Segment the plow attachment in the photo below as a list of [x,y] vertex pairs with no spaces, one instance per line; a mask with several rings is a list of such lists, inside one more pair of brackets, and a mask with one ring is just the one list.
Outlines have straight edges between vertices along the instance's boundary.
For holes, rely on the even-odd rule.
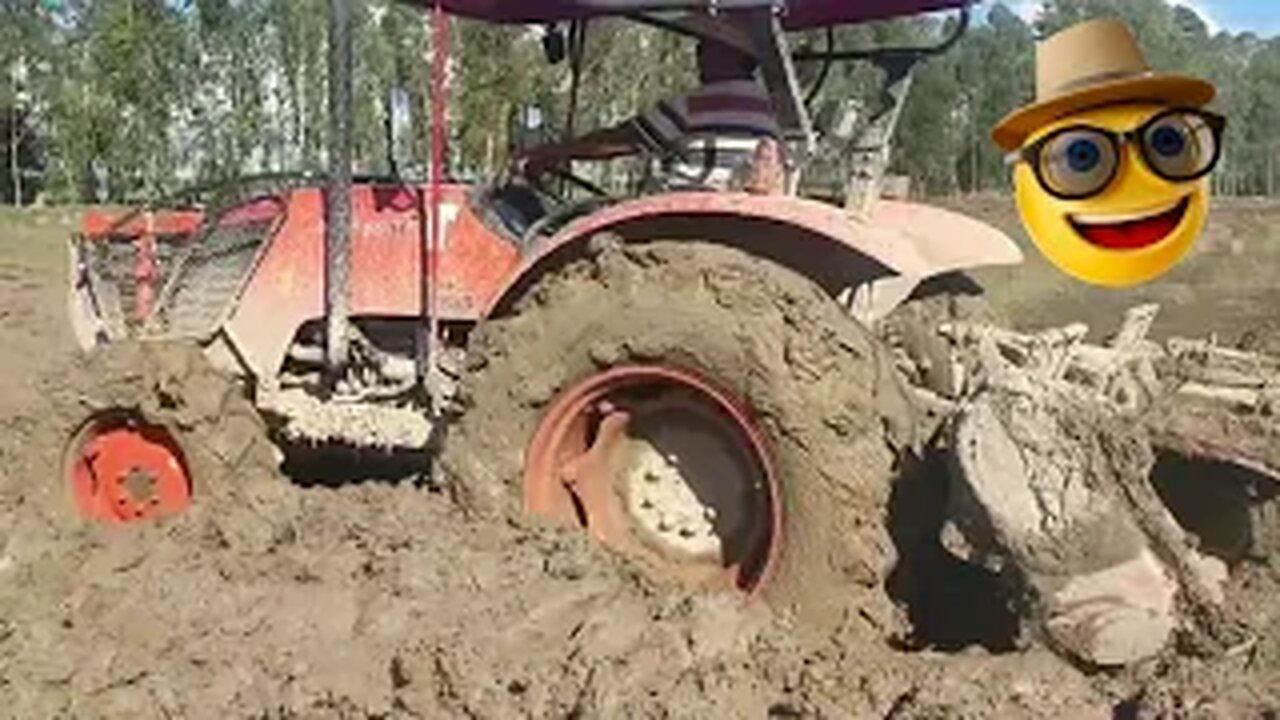
[[[1192,504],[1223,493],[1218,486],[1248,478],[1238,495],[1250,507],[1239,515],[1260,520],[1246,529],[1253,557],[1271,551],[1259,544],[1269,533],[1264,509],[1280,490],[1280,422],[1275,415],[1280,394],[1280,360],[1203,341],[1175,339],[1156,344],[1145,337],[1159,307],[1151,305],[1131,309],[1118,333],[1103,345],[1085,343],[1088,327],[1078,324],[1028,335],[988,324],[950,324],[939,329],[951,344],[954,383],[947,394],[916,387],[917,397],[945,421],[932,429],[951,457],[949,516],[941,542],[957,556],[1000,573],[1031,600],[1025,614],[1047,643],[1077,660],[1099,666],[1125,665],[1157,655],[1175,639],[1210,652],[1234,652],[1252,641],[1229,616],[1223,601],[1228,571],[1246,558],[1206,547],[1197,537],[1198,528],[1166,501],[1155,470],[1161,453],[1208,462],[1190,479]],[[1235,467],[1244,473],[1212,469]]]
[[1154,444],[1186,455],[1239,465],[1280,484],[1280,359],[1219,345],[1213,340],[1174,338],[1158,344],[1145,337],[1159,309],[1154,303],[1129,310],[1119,331],[1104,345],[1086,344],[1087,326],[1076,324],[1027,335],[990,325],[953,325],[940,328],[955,346],[956,377],[968,378],[951,391],[958,396],[974,392],[984,383],[1004,384],[1030,391],[1035,382],[1052,383],[1110,408],[1145,428]]

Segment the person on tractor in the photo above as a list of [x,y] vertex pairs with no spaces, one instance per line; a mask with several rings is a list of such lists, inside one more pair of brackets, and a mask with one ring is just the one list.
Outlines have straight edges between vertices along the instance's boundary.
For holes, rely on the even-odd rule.
[[743,174],[750,170],[761,140],[778,141],[781,134],[768,92],[757,77],[758,63],[750,40],[733,25],[712,21],[716,39],[701,38],[696,49],[700,85],[690,93],[663,100],[628,121],[561,142],[535,147],[517,159],[517,169],[527,177],[538,177],[573,160],[608,160],[621,157],[643,155],[655,162],[658,184],[667,189],[694,188],[725,189],[743,182]]

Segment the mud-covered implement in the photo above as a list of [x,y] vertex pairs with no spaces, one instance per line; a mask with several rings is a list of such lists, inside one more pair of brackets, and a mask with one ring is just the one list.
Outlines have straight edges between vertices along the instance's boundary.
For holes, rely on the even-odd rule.
[[[1271,501],[1280,489],[1280,427],[1275,414],[1280,365],[1275,358],[1178,337],[1161,344],[1146,339],[1158,306],[1148,305],[1131,309],[1118,332],[1103,346],[1084,342],[1088,329],[1078,324],[1027,335],[986,323],[948,323],[937,329],[951,344],[946,359],[958,381],[942,395],[918,386],[917,396],[940,411],[946,430],[940,436],[956,462],[950,490],[949,548],[967,561],[1006,568],[1005,576],[1033,598],[1033,621],[1049,641],[1078,660],[1097,665],[1122,665],[1158,655],[1180,634],[1188,645],[1230,653],[1252,642],[1228,617],[1222,590],[1229,569],[1251,555],[1266,557],[1272,553]],[[1191,540],[1191,533],[1210,535],[1226,506],[1204,505],[1233,491],[1248,534],[1246,544],[1232,548]],[[1201,470],[1182,488],[1156,476],[1159,455],[1198,461],[1203,468],[1236,468],[1238,472]]]

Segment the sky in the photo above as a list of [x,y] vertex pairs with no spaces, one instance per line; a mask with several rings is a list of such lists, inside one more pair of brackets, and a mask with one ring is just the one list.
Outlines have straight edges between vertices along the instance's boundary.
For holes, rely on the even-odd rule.
[[[1280,0],[1172,0],[1173,4],[1183,5],[1192,8],[1208,25],[1211,31],[1225,30],[1235,33],[1250,31],[1264,37],[1280,35]],[[1040,2],[1036,0],[1004,0],[1005,4],[1027,20],[1032,19]],[[983,5],[990,6],[992,0],[984,0]]]

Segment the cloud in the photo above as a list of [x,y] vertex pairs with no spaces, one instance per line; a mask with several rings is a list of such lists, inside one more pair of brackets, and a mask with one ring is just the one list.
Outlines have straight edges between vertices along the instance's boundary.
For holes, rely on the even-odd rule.
[[1033,23],[1039,13],[1041,4],[1040,0],[1006,0],[1004,3],[1008,8],[1028,23]]

